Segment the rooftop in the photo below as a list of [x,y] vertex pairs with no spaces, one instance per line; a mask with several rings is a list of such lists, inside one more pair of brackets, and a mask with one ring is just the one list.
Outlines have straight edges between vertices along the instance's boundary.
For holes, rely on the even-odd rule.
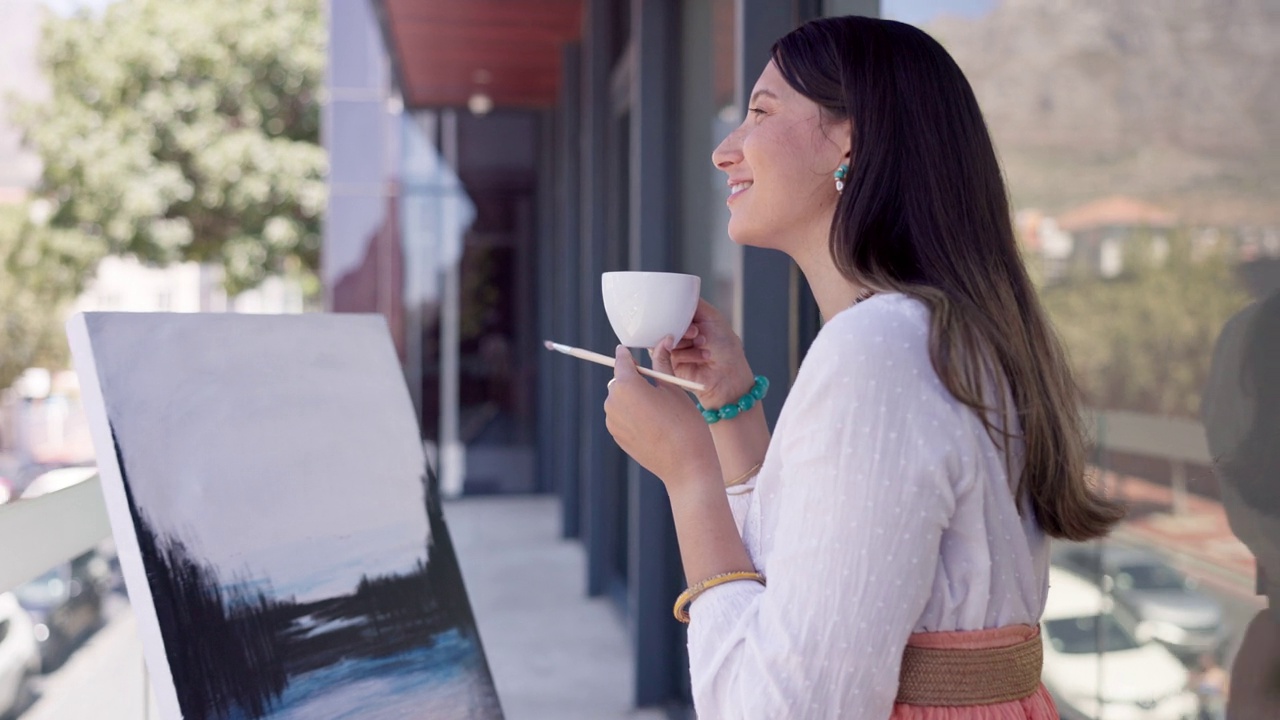
[[1056,218],[1060,228],[1069,232],[1075,232],[1107,227],[1172,227],[1177,221],[1177,216],[1170,211],[1152,204],[1126,196],[1116,195],[1094,200],[1066,211]]

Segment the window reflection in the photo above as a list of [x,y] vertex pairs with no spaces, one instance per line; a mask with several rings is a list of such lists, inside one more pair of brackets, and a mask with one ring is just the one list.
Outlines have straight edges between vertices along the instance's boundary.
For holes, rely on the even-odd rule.
[[[1107,614],[1044,621],[1044,632],[1056,651],[1067,654],[1078,654],[1127,650],[1139,647],[1139,643],[1135,639],[1113,615]],[[1099,638],[1103,639],[1100,647]]]
[[1193,693],[1191,707],[1166,707],[1151,696],[1126,704],[1104,687],[1057,686],[1060,703],[1085,717],[1194,717],[1221,718],[1232,703],[1242,717],[1280,717],[1280,706],[1257,698],[1280,697],[1280,619],[1263,608],[1280,608],[1280,514],[1280,208],[1273,199],[1280,175],[1272,150],[1280,139],[1270,91],[1250,78],[1273,64],[1276,17],[1261,6],[1109,3],[951,2],[944,0],[883,0],[884,13],[920,24],[948,48],[971,81],[1005,167],[1026,262],[1070,354],[1094,430],[1096,480],[1128,503],[1131,515],[1109,540],[1089,546],[1057,546],[1050,597],[1093,592],[1092,606],[1045,617],[1047,683],[1071,666],[1071,658],[1093,657],[1110,673],[1137,662],[1134,686],[1159,680]]
[[1185,577],[1168,567],[1151,564],[1124,565],[1115,576],[1116,589],[1127,590],[1156,591],[1180,591],[1192,588],[1192,583]]
[[1229,321],[1216,343],[1212,376],[1203,412],[1211,450],[1214,455],[1222,500],[1232,529],[1258,561],[1256,591],[1270,606],[1257,612],[1246,626],[1231,672],[1232,695],[1225,699],[1234,717],[1280,717],[1280,582],[1280,495],[1280,385],[1280,290],[1274,290],[1267,298],[1246,308]]

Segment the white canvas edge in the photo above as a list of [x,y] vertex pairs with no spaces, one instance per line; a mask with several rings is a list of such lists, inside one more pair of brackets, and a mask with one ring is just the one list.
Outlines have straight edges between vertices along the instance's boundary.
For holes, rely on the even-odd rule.
[[145,569],[142,562],[135,526],[129,509],[121,470],[119,466],[87,325],[86,313],[76,313],[66,322],[66,331],[75,369],[79,378],[81,397],[96,455],[104,500],[131,606],[138,620],[137,626],[159,713],[163,720],[181,720],[182,715]]

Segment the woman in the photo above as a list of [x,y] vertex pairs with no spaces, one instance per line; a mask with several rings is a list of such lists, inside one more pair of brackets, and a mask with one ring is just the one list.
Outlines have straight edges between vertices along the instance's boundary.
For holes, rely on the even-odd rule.
[[732,332],[719,314],[704,302],[679,345],[665,339],[652,353],[654,367],[707,385],[696,408],[682,391],[646,382],[622,347],[605,406],[609,430],[622,448],[664,482],[670,498],[688,583],[677,611],[691,617],[688,640],[695,708],[700,718],[1058,717],[1039,680],[1040,644],[1036,625],[1047,594],[1047,536],[1084,540],[1104,535],[1123,512],[1088,486],[1077,398],[1063,352],[1046,322],[1015,245],[1003,180],[976,101],[963,75],[941,46],[911,25],[850,16],[814,21],[781,38],[752,93],[747,118],[712,154],[731,185],[729,235],[740,244],[782,250],[803,270],[826,322],[808,352],[771,437],[756,401],[762,393]]

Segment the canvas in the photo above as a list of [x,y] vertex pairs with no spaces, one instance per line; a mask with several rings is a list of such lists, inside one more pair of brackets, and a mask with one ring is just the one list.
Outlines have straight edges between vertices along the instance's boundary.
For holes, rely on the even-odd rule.
[[405,718],[491,720],[502,715],[425,456],[413,410],[385,322],[378,316],[332,315],[268,316],[93,313],[73,316],[67,328],[98,456],[104,495],[161,716],[166,720]]

